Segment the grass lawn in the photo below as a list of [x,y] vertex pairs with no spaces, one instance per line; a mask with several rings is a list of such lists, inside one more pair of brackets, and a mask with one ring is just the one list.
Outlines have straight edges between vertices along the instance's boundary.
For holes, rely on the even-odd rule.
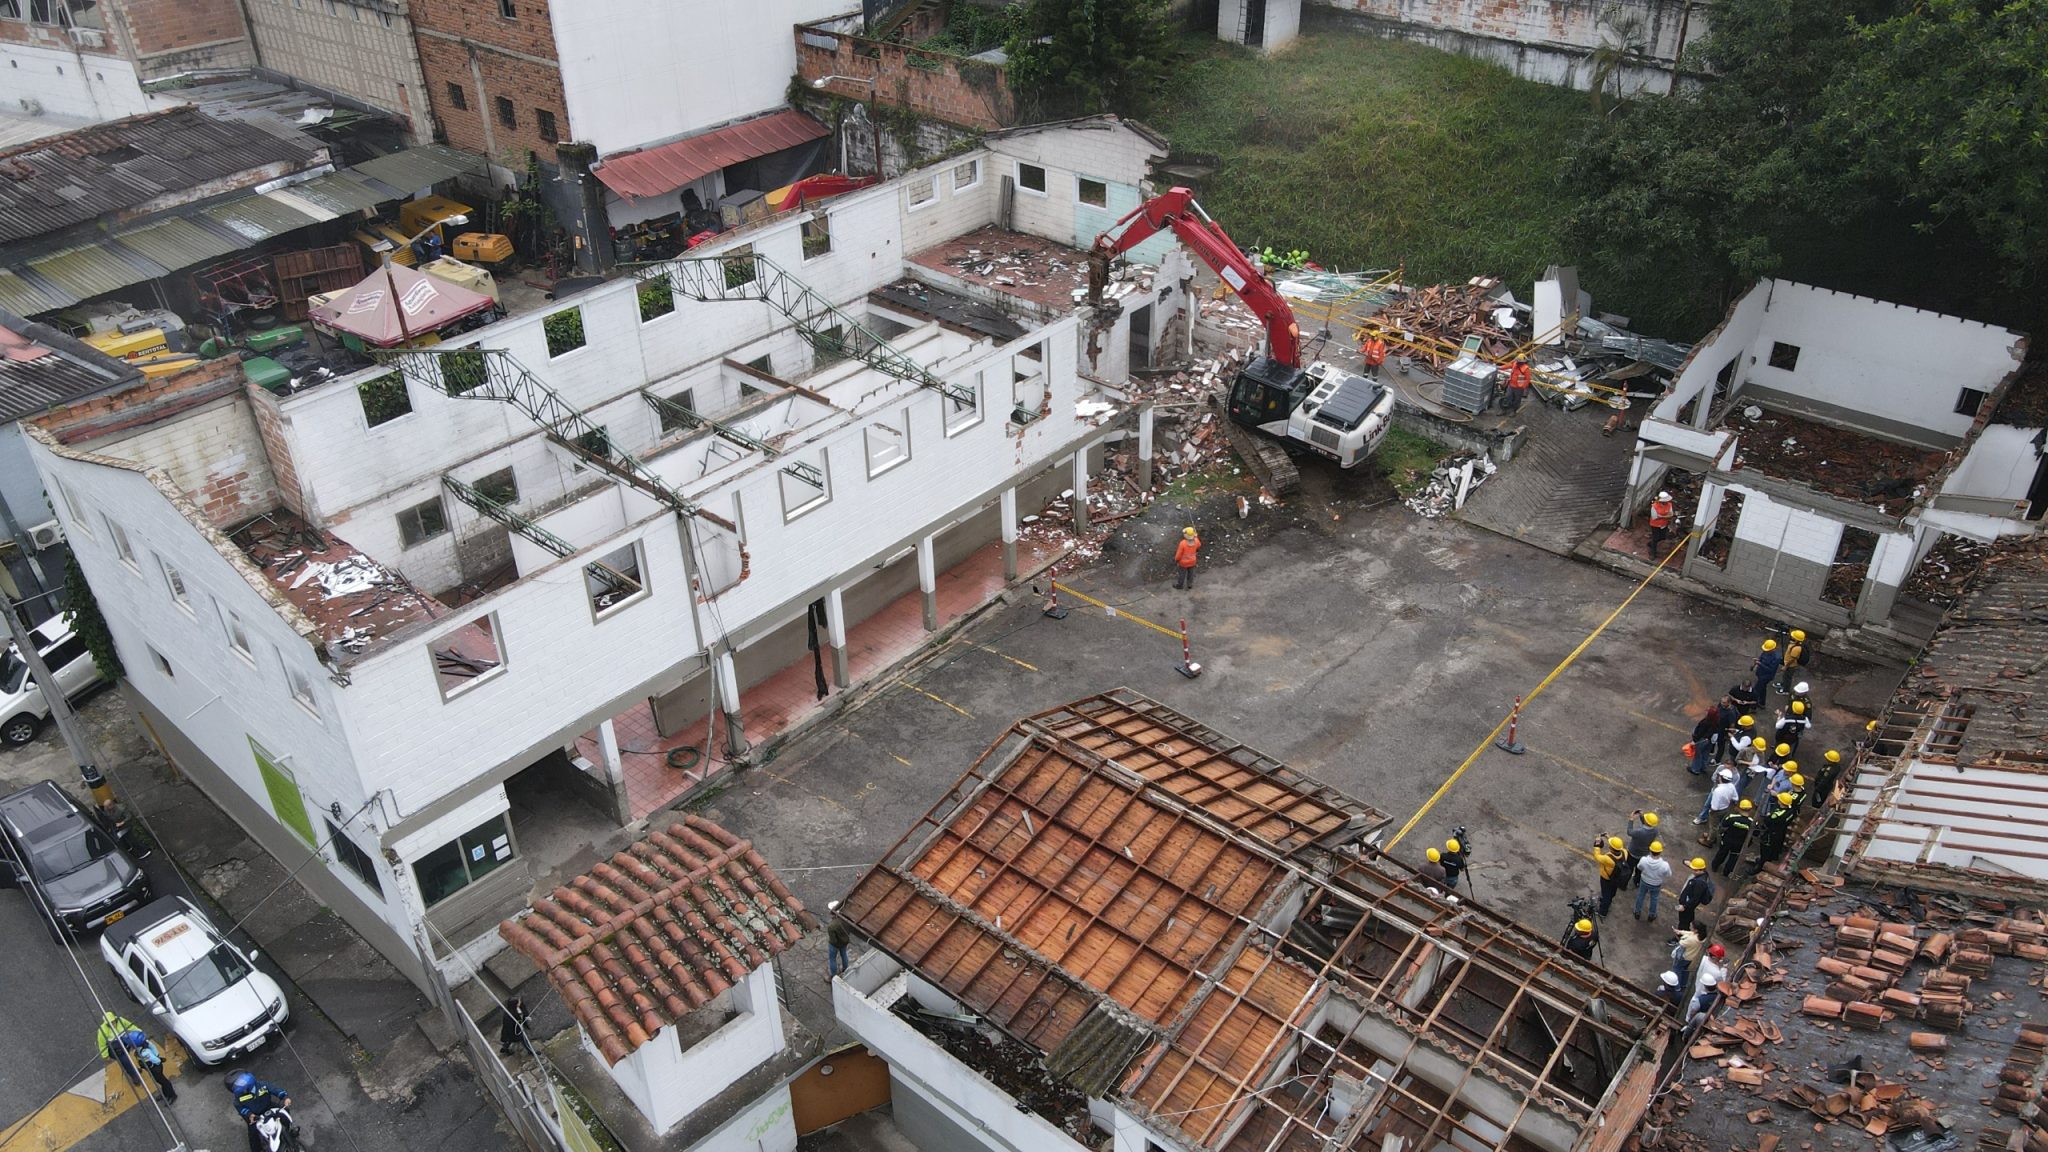
[[[1192,36],[1182,44],[1187,60],[1147,121],[1168,134],[1176,151],[1215,154],[1224,164],[1199,190],[1204,204],[1240,244],[1307,250],[1312,261],[1345,270],[1402,266],[1413,283],[1460,282],[1479,274],[1501,275],[1520,297],[1549,263],[1575,263],[1562,241],[1562,218],[1574,200],[1557,179],[1564,155],[1594,114],[1586,94],[1516,79],[1503,68],[1428,48],[1320,26],[1271,58]],[[1616,284],[1596,268],[1580,267],[1581,282],[1603,311],[1665,315],[1661,286]],[[1696,339],[1703,329],[1669,332],[1678,339]]]
[[1444,446],[1403,429],[1396,428],[1390,430],[1372,458],[1400,496],[1404,499],[1425,486],[1436,464],[1450,452]]

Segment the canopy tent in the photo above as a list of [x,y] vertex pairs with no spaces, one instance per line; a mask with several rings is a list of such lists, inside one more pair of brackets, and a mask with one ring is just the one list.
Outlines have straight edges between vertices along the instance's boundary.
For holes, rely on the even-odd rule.
[[398,264],[382,267],[352,288],[311,309],[310,316],[314,323],[356,336],[374,347],[392,347],[494,306],[490,297]]

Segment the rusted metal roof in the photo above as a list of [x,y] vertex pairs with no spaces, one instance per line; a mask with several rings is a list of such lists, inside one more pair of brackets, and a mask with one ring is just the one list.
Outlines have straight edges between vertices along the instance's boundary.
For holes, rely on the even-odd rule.
[[819,925],[750,844],[710,821],[689,813],[681,821],[659,829],[533,904],[531,916],[501,922],[499,933],[544,972],[608,1063],[615,1064],[660,1031],[700,1008]]
[[829,131],[821,122],[798,110],[786,109],[666,144],[606,158],[594,169],[596,177],[615,193],[626,198],[656,196],[671,192],[722,168],[829,136]]
[[191,107],[182,107],[131,117],[35,141],[0,153],[0,243],[13,243],[48,234],[269,165],[284,164],[292,171],[308,166],[322,155],[317,141],[288,139],[248,124],[224,122]]
[[66,249],[29,262],[27,266],[47,281],[84,300],[168,274],[169,269],[139,253],[111,243],[93,243]]
[[66,402],[140,379],[140,371],[42,325],[0,311],[0,421],[12,421]]

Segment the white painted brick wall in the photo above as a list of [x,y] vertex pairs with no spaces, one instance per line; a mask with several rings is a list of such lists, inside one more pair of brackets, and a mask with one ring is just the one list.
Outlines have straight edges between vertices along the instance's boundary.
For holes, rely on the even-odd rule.
[[[903,238],[904,252],[910,254],[994,222],[1000,177],[1012,171],[1007,162],[984,149],[954,158],[930,170],[936,182],[937,200],[914,211],[909,210],[907,189],[902,193],[904,209]],[[974,182],[962,190],[956,169],[969,163],[977,165]]]
[[1780,549],[1787,555],[1822,564],[1830,564],[1834,561],[1842,530],[1841,523],[1809,510],[1776,503],[1763,493],[1741,485],[1731,485],[1729,490],[1744,493],[1743,513],[1736,529],[1736,538],[1772,549]]
[[1731,308],[1726,318],[1707,338],[1697,343],[1681,370],[1670,393],[1656,404],[1651,415],[1666,421],[1676,422],[1683,407],[1696,397],[1702,397],[1693,414],[1693,426],[1703,427],[1709,415],[1707,398],[1712,395],[1718,375],[1731,359],[1738,361],[1730,382],[1731,393],[1739,393],[1746,378],[1749,354],[1755,345],[1757,333],[1762,327],[1769,281],[1760,281],[1744,293]]
[[2033,442],[2040,430],[1997,424],[1986,426],[1963,460],[1948,477],[1941,488],[1944,493],[2002,499],[2020,500],[2026,496],[2040,466]]
[[[230,480],[239,474],[244,507],[250,513],[275,506],[276,483],[246,399],[237,395],[224,397],[170,421],[105,438],[96,445],[109,454],[166,470],[179,489],[198,500],[197,494],[215,480]],[[230,513],[220,519],[227,524],[238,518]]]

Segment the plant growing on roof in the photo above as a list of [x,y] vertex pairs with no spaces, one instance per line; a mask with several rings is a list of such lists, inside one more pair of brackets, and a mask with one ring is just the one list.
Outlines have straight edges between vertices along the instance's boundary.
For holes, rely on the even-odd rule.
[[393,371],[367,381],[357,386],[367,425],[374,427],[410,413],[412,408],[404,379],[401,373]]
[[124,675],[124,669],[110,632],[91,588],[76,558],[73,554],[67,559],[64,592],[64,601],[71,616],[72,630],[86,645],[101,676],[111,682]]

